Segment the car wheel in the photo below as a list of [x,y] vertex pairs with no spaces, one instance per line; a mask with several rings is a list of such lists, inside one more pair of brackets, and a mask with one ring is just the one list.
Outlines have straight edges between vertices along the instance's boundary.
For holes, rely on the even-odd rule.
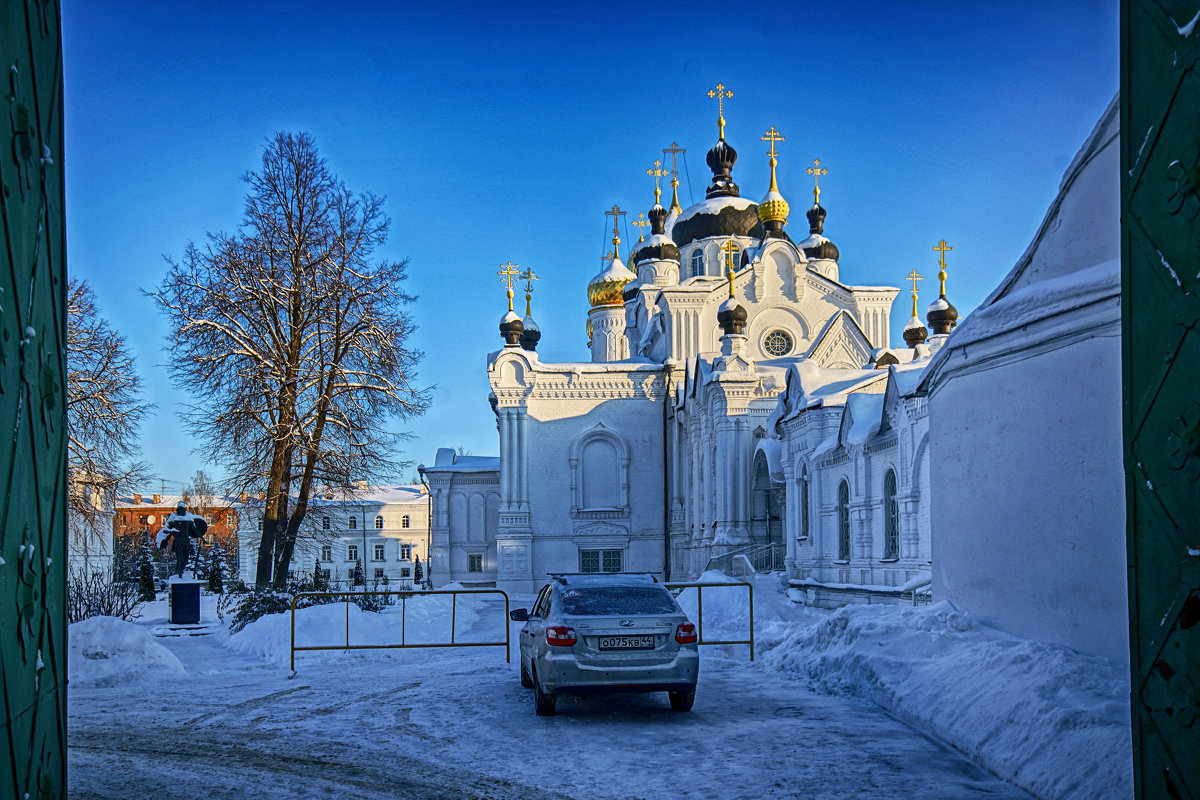
[[524,659],[520,659],[520,678],[521,686],[525,688],[532,688],[534,684],[525,666]]
[[532,677],[535,699],[535,711],[538,716],[551,716],[555,714],[556,708],[556,696],[545,693],[542,689],[535,672]]
[[676,711],[681,712],[686,712],[691,710],[693,706],[695,697],[695,690],[689,691],[672,691],[668,692],[671,707]]

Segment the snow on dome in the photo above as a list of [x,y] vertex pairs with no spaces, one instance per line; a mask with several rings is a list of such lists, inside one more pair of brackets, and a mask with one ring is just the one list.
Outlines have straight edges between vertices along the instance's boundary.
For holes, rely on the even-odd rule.
[[907,330],[920,328],[924,328],[924,323],[916,316],[912,316],[904,328],[904,330]]
[[939,311],[948,309],[951,307],[948,301],[944,297],[940,297],[928,305],[928,311]]
[[801,250],[818,247],[822,244],[830,242],[830,240],[820,234],[812,234],[796,246]]
[[70,625],[68,629],[68,680],[72,683],[89,683],[99,686],[112,686],[140,679],[157,681],[168,674],[182,674],[186,671],[179,659],[140,626],[111,616],[95,616]]
[[534,319],[531,314],[523,318],[524,331],[540,331],[540,328]]
[[514,321],[520,321],[521,317],[514,310],[509,310],[501,319],[501,324],[508,323]]
[[619,258],[614,256],[611,260],[608,267],[590,281],[587,290],[587,295],[592,306],[623,305],[623,290],[625,285],[631,281],[636,279],[636,275],[632,272],[621,262]]
[[729,297],[719,305],[718,312],[729,311],[737,307],[738,305],[736,297]]
[[757,205],[752,201],[744,197],[726,196],[721,196],[712,198],[708,198],[685,209],[674,219],[668,219],[668,229],[679,222],[685,221],[699,214],[716,214],[726,207],[732,207],[739,210],[744,210]]

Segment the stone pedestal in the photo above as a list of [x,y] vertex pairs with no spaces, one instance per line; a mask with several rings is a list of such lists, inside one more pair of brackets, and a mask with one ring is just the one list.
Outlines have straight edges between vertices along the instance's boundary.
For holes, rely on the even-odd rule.
[[168,588],[168,603],[169,607],[168,620],[169,624],[198,624],[200,620],[200,595],[203,582],[196,580],[176,580],[169,581]]

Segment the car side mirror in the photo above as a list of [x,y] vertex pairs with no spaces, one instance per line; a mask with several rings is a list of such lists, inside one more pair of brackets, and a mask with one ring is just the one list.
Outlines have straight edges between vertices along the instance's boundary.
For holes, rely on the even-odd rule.
[[509,617],[511,621],[523,622],[527,621],[529,617],[527,609],[521,608],[520,609],[516,609],[509,612]]

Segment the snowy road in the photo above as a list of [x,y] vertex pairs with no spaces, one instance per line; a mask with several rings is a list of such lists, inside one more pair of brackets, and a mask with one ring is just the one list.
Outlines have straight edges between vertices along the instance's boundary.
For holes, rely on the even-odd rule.
[[[69,694],[69,796],[78,800],[105,798],[413,798],[758,798],[1029,798],[941,743],[915,731],[869,703],[810,692],[799,682],[745,660],[745,648],[706,649],[694,711],[673,713],[664,695],[563,698],[556,717],[536,718],[530,692],[518,686],[514,636],[514,662],[507,665],[498,649],[422,650],[298,656],[296,677],[269,660],[233,651],[212,637],[158,639],[182,661],[187,674],[121,681],[116,686],[73,685]],[[153,628],[155,605],[140,624]]]

